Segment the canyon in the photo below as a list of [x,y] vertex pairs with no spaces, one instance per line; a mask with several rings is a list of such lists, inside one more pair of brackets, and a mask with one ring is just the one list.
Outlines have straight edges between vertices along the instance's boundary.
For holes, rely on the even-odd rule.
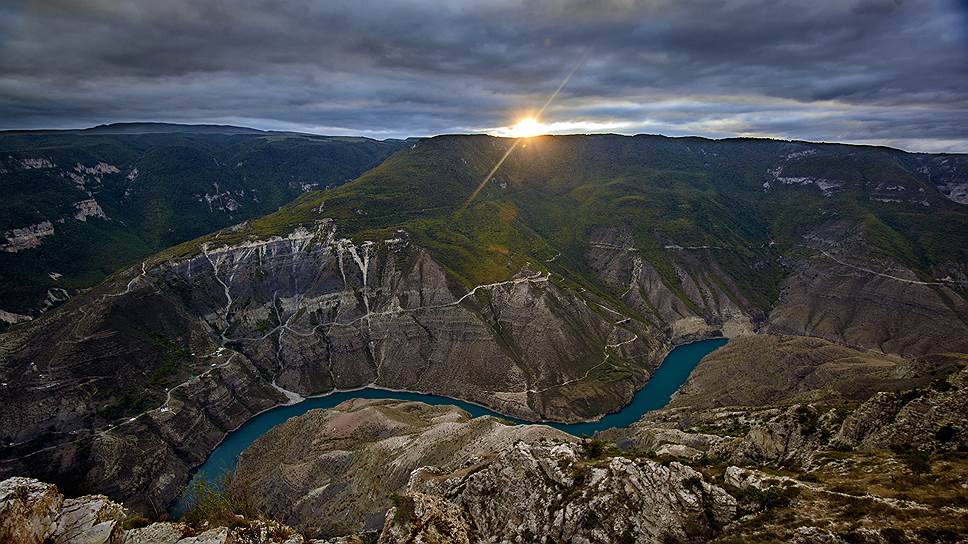
[[[584,422],[621,409],[647,381],[673,345],[722,336],[731,343],[705,359],[667,409],[649,414],[628,429],[603,432],[608,457],[548,427],[507,427],[495,420],[469,421],[457,411],[408,405],[351,405],[302,416],[269,433],[292,433],[282,443],[307,444],[305,463],[350,451],[342,462],[370,464],[384,439],[433,443],[433,436],[412,429],[448,425],[488,446],[436,458],[404,458],[372,499],[347,508],[338,492],[311,496],[310,489],[342,486],[339,470],[321,470],[329,481],[278,479],[268,458],[283,455],[257,443],[243,455],[239,470],[261,493],[260,509],[281,518],[311,535],[379,529],[388,540],[425,514],[474,540],[475,531],[526,539],[580,507],[582,516],[637,540],[712,538],[736,519],[736,506],[749,498],[735,469],[724,487],[729,466],[751,471],[792,461],[808,467],[817,456],[844,446],[863,452],[902,449],[904,436],[920,436],[918,447],[941,452],[956,451],[964,423],[953,416],[965,400],[960,396],[910,391],[945,383],[948,392],[963,392],[959,355],[968,352],[965,206],[957,201],[960,158],[913,155],[876,148],[783,142],[604,136],[535,138],[491,180],[486,174],[508,144],[498,137],[450,136],[417,141],[350,183],[322,191],[310,191],[277,211],[165,249],[109,276],[104,282],[0,334],[0,400],[6,407],[0,431],[0,477],[27,476],[54,483],[67,495],[102,493],[136,511],[159,516],[180,496],[191,473],[226,435],[265,410],[305,397],[368,386],[425,392],[468,401],[525,421]],[[371,419],[347,450],[312,445],[342,413],[359,409]],[[481,510],[484,488],[504,489],[536,510],[515,523]],[[551,458],[547,487],[520,491],[501,479],[506,466],[521,477]],[[656,519],[626,526],[609,518],[637,501],[656,505]],[[624,480],[640,482],[643,490],[667,481],[676,505],[614,487]],[[576,502],[541,512],[537,506],[577,485]],[[473,493],[460,486],[472,460],[482,480]],[[696,462],[711,455],[732,464],[707,475]],[[562,524],[563,534],[594,540],[584,527]],[[394,514],[383,519],[388,491],[401,495]],[[675,458],[678,465],[657,464],[651,456]],[[85,204],[85,223],[102,220]],[[571,471],[581,469],[591,480],[577,483]],[[821,434],[801,432],[805,425],[829,429]],[[836,185],[791,180],[836,180]]]

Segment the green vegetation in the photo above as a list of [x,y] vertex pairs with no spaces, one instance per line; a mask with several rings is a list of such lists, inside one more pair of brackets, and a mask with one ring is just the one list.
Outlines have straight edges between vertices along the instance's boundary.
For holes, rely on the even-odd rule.
[[231,474],[226,474],[218,483],[212,483],[202,478],[193,481],[187,492],[187,502],[188,506],[183,517],[184,521],[191,525],[199,525],[203,523],[207,523],[212,526],[223,526],[232,527],[239,526],[242,522],[241,518],[247,518],[253,520],[259,518],[259,513],[252,504],[250,496],[243,482],[234,482]]
[[[889,257],[924,274],[937,263],[964,260],[968,239],[968,214],[936,194],[935,208],[884,206],[870,199],[865,189],[871,180],[917,183],[911,171],[900,165],[893,150],[848,146],[809,145],[814,153],[796,161],[786,160],[788,153],[809,148],[804,144],[751,140],[709,141],[655,137],[577,136],[533,138],[516,150],[471,203],[466,201],[511,141],[483,136],[446,136],[425,140],[397,154],[353,182],[333,190],[307,194],[276,213],[250,222],[243,231],[220,234],[220,243],[284,234],[297,226],[311,226],[319,216],[336,219],[343,234],[356,239],[383,239],[404,228],[441,263],[455,281],[465,286],[505,280],[526,266],[535,271],[553,272],[558,281],[586,289],[605,300],[622,307],[615,286],[603,285],[587,261],[591,236],[630,236],[636,252],[686,305],[696,311],[703,301],[687,297],[679,277],[683,259],[689,259],[691,280],[742,305],[768,309],[777,298],[784,273],[777,256],[801,243],[803,234],[829,220],[848,220],[866,237],[872,256]],[[827,197],[815,186],[779,186],[765,193],[762,185],[777,164],[784,164],[784,176],[812,176],[840,180],[845,186]],[[204,238],[175,248],[164,256],[193,253]],[[709,246],[709,250],[685,252],[667,248]],[[936,229],[940,213],[949,226]]]
[[[655,308],[624,308],[619,285],[604,285],[589,261],[590,240],[623,240],[685,305],[695,311],[723,295],[739,306],[767,311],[776,302],[785,272],[779,256],[793,252],[811,255],[802,245],[804,235],[829,222],[844,222],[865,242],[871,257],[896,261],[929,278],[935,266],[968,260],[968,213],[939,194],[915,173],[920,158],[883,148],[740,139],[715,141],[690,138],[595,136],[534,137],[515,150],[472,202],[466,202],[512,141],[485,136],[443,136],[424,140],[401,150],[350,183],[329,190],[306,193],[272,214],[250,220],[243,229],[219,233],[220,244],[284,234],[299,226],[312,227],[321,217],[336,219],[342,235],[359,240],[389,238],[402,228],[433,255],[457,284],[468,286],[508,279],[522,269],[553,273],[552,281],[585,290],[648,321],[655,319]],[[371,142],[353,147],[341,140],[233,135],[218,141],[173,134],[167,145],[152,147],[124,163],[154,174],[150,185],[187,195],[214,182],[231,191],[239,191],[238,178],[260,184],[244,189],[258,194],[262,211],[284,202],[294,194],[283,187],[313,180],[334,184],[349,178],[354,167],[377,162],[388,151]],[[143,248],[157,248],[244,218],[239,213],[224,221],[199,213],[180,221],[176,231],[165,233],[176,222],[173,210],[208,208],[208,204],[155,197],[137,196],[136,216]],[[877,202],[871,190],[884,182],[923,190],[931,206]],[[773,179],[779,165],[781,176],[832,179],[842,186],[826,195],[815,185],[784,184]],[[181,244],[158,255],[158,260],[196,253],[212,235]],[[33,269],[6,283],[15,285],[42,273]],[[683,277],[700,286],[699,294],[687,295]],[[330,160],[321,165],[318,154],[329,153]],[[120,209],[105,202],[109,216]],[[174,187],[163,180],[179,179]],[[106,269],[120,264],[109,260]]]
[[583,453],[588,457],[592,459],[598,459],[604,456],[609,452],[610,444],[602,440],[596,439],[582,439],[581,445],[583,449]]
[[[90,287],[115,271],[159,250],[250,218],[272,212],[302,194],[306,188],[322,188],[340,185],[374,166],[406,144],[401,141],[382,142],[361,138],[333,138],[302,135],[187,133],[140,134],[75,134],[65,133],[0,136],[0,188],[5,196],[0,204],[0,232],[49,220],[54,226],[55,235],[43,239],[41,246],[16,253],[0,252],[0,309],[24,314],[36,309],[52,287],[72,291]],[[74,219],[74,203],[94,197],[109,219],[89,217],[84,221]],[[51,165],[24,170],[21,160],[44,159]],[[85,172],[100,164],[104,165],[98,173]],[[52,272],[62,275],[56,279],[47,275]]]

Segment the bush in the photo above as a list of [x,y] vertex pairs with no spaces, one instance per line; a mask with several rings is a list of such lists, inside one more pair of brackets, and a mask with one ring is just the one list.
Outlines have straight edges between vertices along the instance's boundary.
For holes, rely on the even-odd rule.
[[137,512],[127,514],[121,525],[124,530],[127,530],[145,527],[151,524],[152,520],[142,514]]
[[240,516],[252,519],[259,517],[259,513],[250,498],[247,486],[234,482],[231,474],[226,474],[220,481],[215,483],[202,479],[192,482],[189,488],[187,501],[188,506],[182,520],[191,525],[198,525],[205,522],[212,526],[222,526],[235,527],[240,525]]
[[937,431],[935,438],[939,441],[943,443],[949,442],[955,438],[957,434],[957,430],[950,424],[946,424]]
[[752,487],[732,493],[738,499],[752,505],[755,510],[762,510],[774,508],[782,508],[790,505],[795,498],[798,497],[801,491],[799,487],[793,486],[787,486],[781,487],[777,486],[762,490]]
[[914,477],[915,483],[919,483],[922,475],[931,472],[931,462],[930,457],[927,453],[916,451],[910,451],[901,455],[900,460]]
[[798,476],[797,475],[797,479],[804,482],[817,483],[821,480],[816,473],[810,472],[807,473],[803,473]]
[[607,450],[607,444],[605,441],[596,439],[588,439],[582,441],[582,447],[586,456],[593,459],[597,459],[603,457]]

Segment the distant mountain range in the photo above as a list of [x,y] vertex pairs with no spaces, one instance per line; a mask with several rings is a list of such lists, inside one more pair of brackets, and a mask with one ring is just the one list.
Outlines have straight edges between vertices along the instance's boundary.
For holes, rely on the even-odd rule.
[[403,141],[318,136],[292,133],[271,133],[242,127],[153,123],[127,123],[64,131],[21,131],[0,133],[0,189],[4,197],[0,207],[0,324],[32,318],[120,268],[163,248],[249,218],[269,213],[306,191],[335,186],[354,178],[406,145]]
[[227,125],[164,123],[159,122],[133,122],[129,123],[114,123],[98,125],[94,127],[78,129],[47,129],[13,130],[0,131],[0,136],[12,135],[69,134],[204,134],[266,134],[270,132],[252,128]]

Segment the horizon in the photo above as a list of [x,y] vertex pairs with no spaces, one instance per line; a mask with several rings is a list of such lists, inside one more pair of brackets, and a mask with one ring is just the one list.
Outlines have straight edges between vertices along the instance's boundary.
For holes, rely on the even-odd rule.
[[[220,127],[252,130],[269,134],[290,134],[337,138],[365,138],[377,141],[423,139],[452,136],[486,136],[512,140],[551,136],[587,136],[652,137],[676,139],[699,139],[713,141],[742,140],[757,140],[791,142],[815,145],[839,145],[883,148],[913,154],[961,155],[968,154],[968,148],[964,151],[921,151],[882,144],[859,143],[855,142],[808,140],[797,138],[784,138],[764,136],[733,136],[711,137],[694,134],[675,135],[643,132],[635,133],[603,132],[574,132],[542,133],[529,136],[518,136],[477,132],[457,132],[433,134],[417,136],[389,137],[383,138],[360,135],[350,135],[267,129],[251,126],[227,124],[201,121],[192,123],[187,123],[164,121],[121,121],[80,127],[21,129],[0,129],[0,135],[7,134],[55,132],[82,132],[100,128],[121,125],[161,125],[191,127]],[[163,134],[163,131],[130,132],[129,134]]]
[[274,5],[258,0],[222,3],[184,0],[160,4],[141,1],[120,6],[105,1],[78,4],[17,2],[0,8],[0,130],[78,129],[99,124],[157,119],[161,122],[226,124],[275,131],[385,139],[456,133],[508,134],[521,122],[535,117],[548,134],[599,133],[693,136],[715,139],[745,137],[886,146],[916,152],[968,152],[968,69],[968,3],[952,0],[920,4],[890,0],[803,3],[750,0],[744,2],[506,1],[484,4],[458,2],[441,5],[429,0],[396,0],[378,5],[309,2]]

